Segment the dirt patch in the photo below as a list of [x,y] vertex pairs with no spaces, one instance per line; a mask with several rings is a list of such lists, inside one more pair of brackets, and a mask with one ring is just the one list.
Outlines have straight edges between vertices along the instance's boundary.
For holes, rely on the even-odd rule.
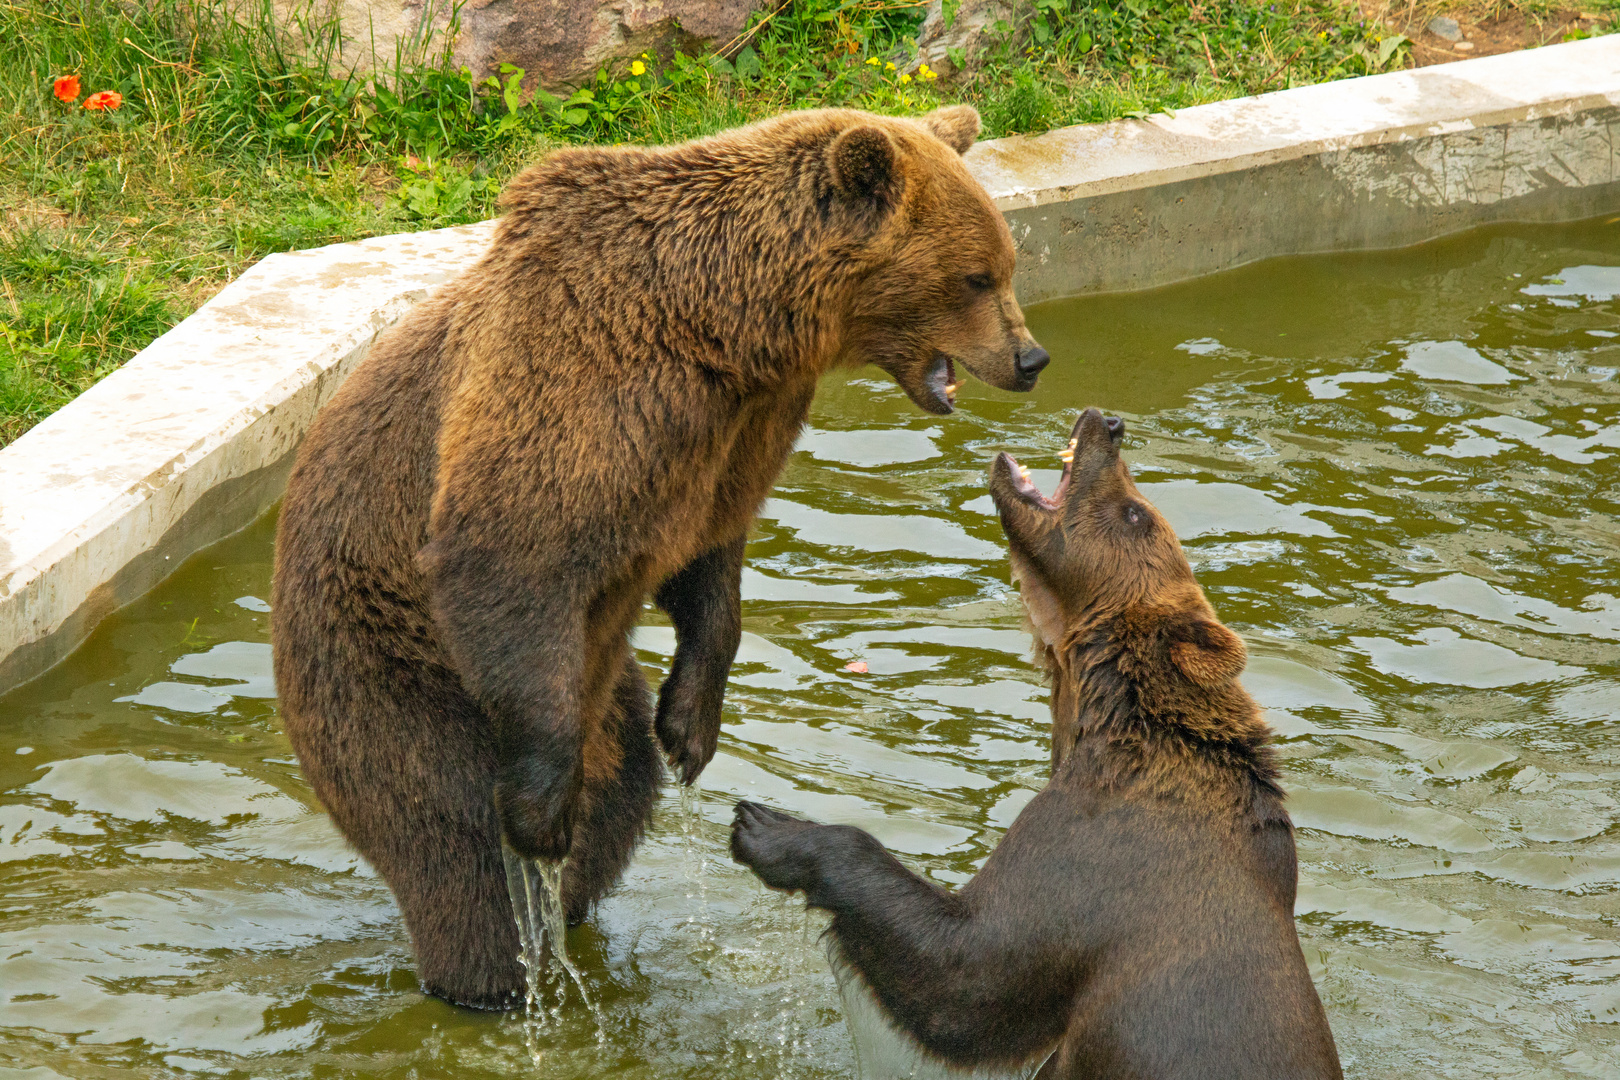
[[[1476,57],[1505,53],[1610,32],[1620,14],[1614,11],[1614,0],[1594,0],[1582,7],[1561,8],[1531,0],[1517,4],[1511,0],[1476,0],[1462,3],[1430,0],[1357,0],[1362,17],[1391,28],[1410,39],[1410,66],[1422,67]],[[1437,18],[1452,20],[1456,30],[1438,34],[1432,24]]]
[[1570,37],[1607,32],[1612,16],[1569,9],[1532,13],[1511,9],[1499,15],[1472,20],[1468,11],[1447,12],[1446,17],[1455,20],[1462,35],[1462,41],[1452,42],[1430,29],[1428,19],[1413,25],[1405,31],[1412,40],[1413,66],[1427,66],[1480,56],[1499,54],[1558,42]]

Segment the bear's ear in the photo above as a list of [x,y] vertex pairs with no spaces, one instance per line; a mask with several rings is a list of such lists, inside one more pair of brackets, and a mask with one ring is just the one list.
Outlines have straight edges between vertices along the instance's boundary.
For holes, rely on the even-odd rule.
[[827,152],[833,186],[844,197],[853,201],[874,200],[889,204],[897,184],[899,166],[896,147],[888,134],[877,127],[862,125],[845,130],[834,139]]
[[1215,687],[1235,679],[1246,667],[1246,647],[1238,634],[1206,615],[1185,615],[1174,617],[1169,626],[1171,660],[1189,680],[1202,686]]
[[934,110],[923,117],[923,121],[937,137],[955,150],[959,154],[964,154],[972,147],[982,129],[979,113],[970,105],[953,105]]

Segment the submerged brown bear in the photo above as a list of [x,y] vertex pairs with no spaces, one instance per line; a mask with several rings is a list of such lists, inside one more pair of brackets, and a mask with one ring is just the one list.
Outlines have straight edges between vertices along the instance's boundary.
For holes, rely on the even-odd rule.
[[[461,1003],[496,1008],[520,1003],[523,980],[500,840],[525,857],[567,858],[562,901],[575,921],[619,879],[652,809],[662,774],[658,744],[689,784],[715,753],[724,684],[740,638],[739,585],[745,533],[801,430],[819,376],[838,366],[876,363],[928,412],[951,412],[960,366],[1001,389],[1029,390],[1048,356],[1030,337],[1010,286],[1015,257],[1006,224],[959,159],[978,134],[978,114],[959,106],[907,121],[842,110],[799,113],[668,149],[604,148],[561,151],[514,180],[488,256],[382,338],[314,424],[293,471],[279,524],[273,598],[275,667],[286,728],[310,782],[340,828],[392,887],[408,924],[424,989]],[[626,637],[650,594],[674,622],[678,647],[655,712]]]
[[957,1066],[1019,1066],[1047,1059],[1037,1076],[1171,1080],[1323,1080],[1342,1076],[1331,1033],[1305,964],[1293,922],[1297,854],[1264,723],[1237,679],[1247,660],[1241,639],[1216,619],[1171,528],[1137,490],[1118,452],[1124,424],[1091,408],[1079,418],[1060,484],[1050,500],[1036,490],[1010,455],[997,457],[990,486],[1011,548],[1012,568],[1053,683],[1052,779],[1023,811],[975,878],[954,894],[909,873],[865,831],[804,822],[744,801],[737,806],[732,852],[772,887],[805,891],[809,904],[829,910],[837,961],[859,975],[895,1023],[929,1052]]

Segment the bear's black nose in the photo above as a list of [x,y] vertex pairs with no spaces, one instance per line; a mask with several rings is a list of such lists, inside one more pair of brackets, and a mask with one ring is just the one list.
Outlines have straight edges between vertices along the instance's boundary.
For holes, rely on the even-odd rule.
[[1026,378],[1034,378],[1050,361],[1050,354],[1041,346],[1033,344],[1019,352],[1016,358],[1015,365],[1020,375]]
[[1106,427],[1111,443],[1117,447],[1122,441],[1125,431],[1125,424],[1121,418],[1114,416],[1109,416],[1104,419]]

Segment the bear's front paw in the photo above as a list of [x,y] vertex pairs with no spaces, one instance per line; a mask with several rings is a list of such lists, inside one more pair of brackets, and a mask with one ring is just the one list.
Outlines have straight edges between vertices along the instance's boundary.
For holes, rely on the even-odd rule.
[[816,837],[825,830],[825,826],[799,819],[748,801],[741,801],[736,805],[731,841],[731,851],[735,860],[753,870],[767,886],[778,889],[812,891],[819,879]]
[[655,723],[655,733],[681,783],[688,786],[696,780],[716,752],[720,723],[720,707],[704,708],[689,700],[692,696],[666,686],[660,697]]
[[554,861],[562,859],[568,854],[572,842],[573,822],[579,789],[577,777],[558,777],[537,781],[530,771],[518,775],[509,774],[500,778],[495,786],[495,803],[504,836],[514,852],[526,858]]

